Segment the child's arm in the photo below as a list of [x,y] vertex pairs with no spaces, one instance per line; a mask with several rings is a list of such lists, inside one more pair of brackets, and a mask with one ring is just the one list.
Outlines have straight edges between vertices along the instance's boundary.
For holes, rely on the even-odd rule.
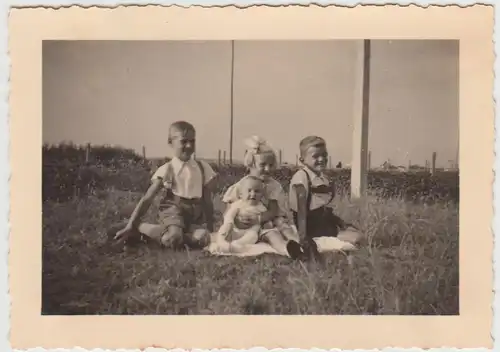
[[302,183],[292,184],[296,197],[297,211],[297,229],[299,236],[300,241],[304,242],[306,238],[307,220],[307,192],[305,187]]
[[299,241],[303,248],[305,253],[319,259],[319,254],[316,243],[311,237],[307,236],[307,214],[308,210],[307,197],[307,192],[305,186],[302,184],[295,184],[291,187],[293,187],[296,195],[297,213],[297,224],[299,237]]
[[204,186],[204,205],[206,217],[207,227],[209,231],[214,232],[214,216],[213,195],[216,190],[217,180],[217,175],[208,163],[202,162],[202,166],[203,166],[206,179]]
[[225,214],[224,215],[223,223],[219,229],[217,233],[225,238],[227,235],[232,229],[234,225],[234,221],[237,215],[239,209],[236,203],[232,203],[228,208]]
[[261,214],[260,219],[260,223],[263,224],[267,222],[272,221],[277,215],[278,217],[279,210],[279,206],[277,200],[272,199],[268,201],[268,206],[266,211],[262,213]]
[[213,195],[213,186],[216,182],[210,182],[210,183],[206,185],[206,188],[204,194],[204,200],[203,198],[204,204],[206,217],[207,227],[210,232],[214,232],[214,216]]
[[135,208],[125,228],[117,233],[115,238],[119,240],[124,239],[130,234],[132,230],[136,230],[138,227],[141,219],[150,207],[154,199],[158,192],[163,186],[163,180],[158,178],[153,180],[152,183],[146,192],[141,198]]

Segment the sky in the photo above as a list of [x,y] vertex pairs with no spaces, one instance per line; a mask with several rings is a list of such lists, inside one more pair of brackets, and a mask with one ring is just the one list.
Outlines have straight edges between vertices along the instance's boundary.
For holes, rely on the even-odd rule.
[[[187,120],[195,125],[197,132],[197,157],[217,158],[218,149],[229,151],[231,104],[231,41],[50,41],[43,44],[43,142],[53,144],[68,140],[80,145],[85,143],[119,145],[141,151],[144,144],[148,158],[171,156],[167,140],[168,125],[177,120]],[[282,149],[283,161],[295,163],[300,139],[310,134],[325,137],[333,163],[349,164],[351,160],[353,115],[355,103],[356,43],[350,40],[330,40],[326,41],[236,41],[234,51],[234,140],[233,159],[242,160],[245,138],[254,135],[262,136],[277,150]],[[437,167],[444,167],[457,157],[459,116],[458,91],[459,77],[459,43],[451,40],[372,40],[370,100],[369,144],[372,166],[378,166],[388,159],[395,165],[422,164],[431,159],[432,151],[437,152]]]

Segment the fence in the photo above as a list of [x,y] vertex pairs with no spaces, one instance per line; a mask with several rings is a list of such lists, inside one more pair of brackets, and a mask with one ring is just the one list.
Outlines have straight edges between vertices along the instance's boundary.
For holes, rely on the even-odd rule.
[[[154,168],[169,160],[169,158],[147,158],[147,153],[146,146],[142,146],[142,156],[138,155],[134,150],[108,146],[93,146],[88,142],[84,147],[78,146],[44,147],[47,152],[55,151],[52,157],[58,163],[60,159],[66,159],[74,161],[83,162],[87,164],[113,164],[142,163],[149,168]],[[458,170],[458,164],[457,160],[448,160],[448,167],[437,168],[436,164],[437,160],[437,152],[433,152],[430,159],[425,160],[425,166],[413,165],[410,159],[406,166],[398,165],[393,165],[390,158],[378,167],[373,167],[372,162],[372,152],[368,151],[367,170],[375,170],[398,171],[404,172],[415,171],[419,172],[424,171],[429,173],[435,176],[436,171],[447,170]],[[236,162],[231,163],[227,156],[227,151],[218,149],[217,158],[204,158],[219,166],[227,165],[242,165]],[[350,166],[345,164],[340,161],[334,163],[330,155],[327,165],[327,169],[350,169]],[[281,167],[291,166],[294,164],[283,161],[284,152],[281,148],[277,150],[278,164]],[[295,166],[299,166],[300,162],[299,155],[295,154]]]

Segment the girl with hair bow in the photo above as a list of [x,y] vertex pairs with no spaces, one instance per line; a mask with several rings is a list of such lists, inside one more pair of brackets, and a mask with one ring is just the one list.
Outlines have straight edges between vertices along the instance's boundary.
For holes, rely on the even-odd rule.
[[298,236],[293,229],[289,226],[286,215],[286,208],[284,204],[286,196],[281,184],[270,176],[277,166],[277,159],[276,154],[272,147],[262,138],[258,136],[253,136],[245,140],[246,149],[244,157],[244,164],[247,168],[249,174],[236,183],[229,187],[223,198],[223,202],[229,205],[237,200],[241,199],[242,188],[245,183],[244,180],[249,176],[260,178],[264,183],[264,192],[262,200],[268,211],[261,213],[258,217],[251,214],[239,217],[238,221],[242,227],[250,226],[259,220],[262,225],[271,224],[273,227],[265,226],[261,231],[258,240],[269,244],[279,254],[296,258],[300,256],[302,250],[298,242]]

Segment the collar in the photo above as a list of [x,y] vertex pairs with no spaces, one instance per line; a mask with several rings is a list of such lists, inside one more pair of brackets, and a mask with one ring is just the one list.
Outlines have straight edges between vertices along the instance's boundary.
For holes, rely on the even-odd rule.
[[322,179],[326,179],[325,178],[323,173],[317,174],[308,167],[304,165],[303,168],[303,170],[308,174],[312,181],[313,180],[317,178],[324,180]]
[[193,161],[194,162],[192,158],[187,161],[183,161],[181,160],[177,157],[173,157],[171,160],[171,164],[173,168],[175,173],[178,174],[180,173],[185,165],[192,165]]

